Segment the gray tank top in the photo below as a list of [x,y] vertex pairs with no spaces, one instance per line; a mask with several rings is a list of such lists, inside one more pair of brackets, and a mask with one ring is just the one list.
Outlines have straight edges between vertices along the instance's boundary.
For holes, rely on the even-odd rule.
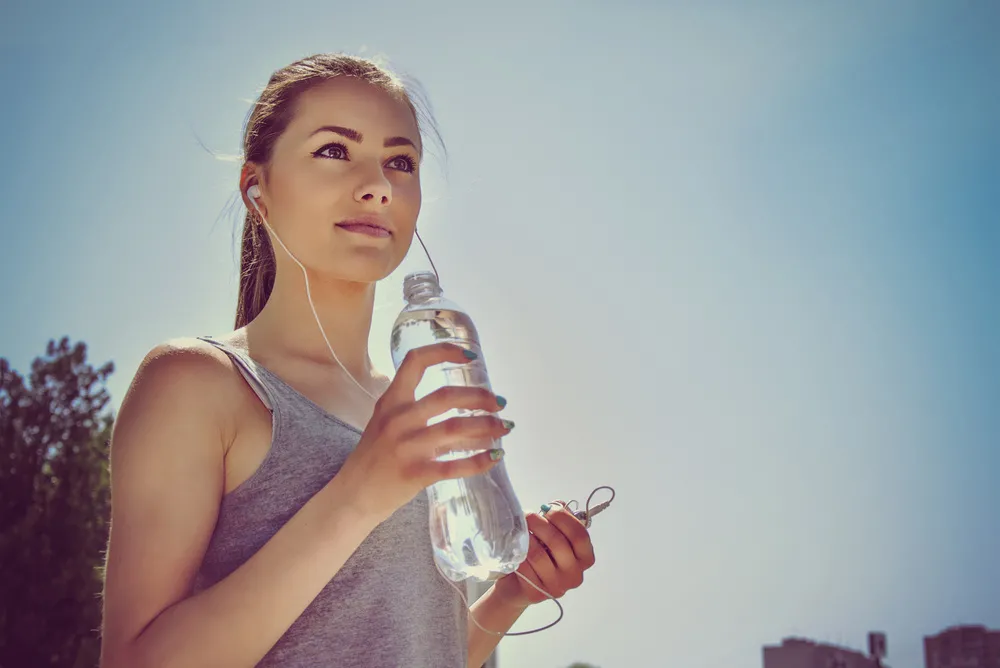
[[[428,501],[423,491],[377,527],[367,538],[257,666],[356,668],[465,668],[467,661],[467,612],[456,590],[445,581],[434,565],[428,526]],[[208,337],[199,338],[226,352],[272,415],[272,444],[258,471],[222,499],[218,520],[196,579],[195,591],[200,591],[225,578],[263,546],[296,512],[338,472],[362,433],[325,411],[240,350]]]

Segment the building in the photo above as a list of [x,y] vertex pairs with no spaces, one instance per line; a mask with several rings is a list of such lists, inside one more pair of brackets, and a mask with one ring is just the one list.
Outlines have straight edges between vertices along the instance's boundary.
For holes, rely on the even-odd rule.
[[882,668],[881,660],[885,654],[885,635],[880,633],[869,634],[869,654],[853,649],[802,638],[785,638],[779,646],[764,646],[763,651],[763,668]]
[[953,626],[935,635],[924,637],[925,668],[1000,668],[1000,630],[990,630],[981,625]]

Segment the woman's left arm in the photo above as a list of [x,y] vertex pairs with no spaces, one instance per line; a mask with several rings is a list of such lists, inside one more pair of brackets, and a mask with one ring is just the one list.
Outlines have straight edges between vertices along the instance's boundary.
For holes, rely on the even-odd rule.
[[[531,534],[528,556],[516,572],[503,577],[471,607],[470,613],[482,627],[505,634],[530,605],[546,600],[546,596],[522,580],[520,573],[557,599],[582,584],[584,572],[595,564],[593,545],[584,524],[563,507],[539,514],[530,513],[525,517]],[[498,644],[501,636],[482,631],[470,618],[468,632],[468,668],[480,668]]]

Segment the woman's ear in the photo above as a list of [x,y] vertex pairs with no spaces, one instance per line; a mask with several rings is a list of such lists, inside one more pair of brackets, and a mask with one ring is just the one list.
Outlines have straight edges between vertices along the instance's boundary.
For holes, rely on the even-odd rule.
[[263,200],[263,193],[260,184],[260,177],[256,166],[248,162],[241,171],[240,186],[243,202],[248,211],[256,211],[260,217],[266,217],[266,206]]

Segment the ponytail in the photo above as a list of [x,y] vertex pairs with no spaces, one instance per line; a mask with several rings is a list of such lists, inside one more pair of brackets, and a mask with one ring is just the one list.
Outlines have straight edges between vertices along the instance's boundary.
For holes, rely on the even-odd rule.
[[252,214],[248,212],[245,218],[241,246],[240,281],[235,323],[235,328],[242,328],[257,317],[264,307],[272,291],[276,272],[274,252],[269,238],[265,230]]
[[[252,108],[244,128],[243,151],[245,160],[267,169],[274,144],[287,127],[294,113],[296,100],[308,89],[340,76],[354,77],[400,97],[412,111],[419,128],[423,129],[425,121],[443,147],[428,106],[415,82],[409,88],[400,77],[373,60],[342,54],[316,54],[293,63],[273,73],[267,85]],[[274,253],[268,233],[252,213],[247,212],[242,236],[239,292],[236,313],[236,329],[244,327],[257,317],[266,304],[273,288],[276,270]]]

